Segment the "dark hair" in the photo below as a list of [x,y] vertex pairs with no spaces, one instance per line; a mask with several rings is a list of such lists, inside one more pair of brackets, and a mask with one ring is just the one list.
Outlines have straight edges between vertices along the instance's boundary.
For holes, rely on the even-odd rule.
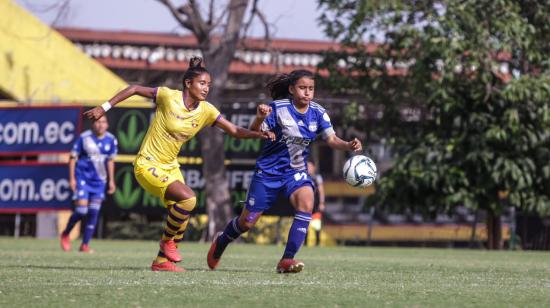
[[287,74],[279,74],[274,77],[267,83],[266,88],[270,93],[273,100],[287,98],[290,94],[288,89],[290,85],[295,85],[297,81],[301,78],[306,77],[314,79],[314,74],[307,70],[295,70]]
[[185,80],[192,80],[196,77],[204,73],[209,73],[205,67],[201,66],[203,59],[200,57],[192,57],[189,62],[189,66],[183,76],[183,85],[185,89]]

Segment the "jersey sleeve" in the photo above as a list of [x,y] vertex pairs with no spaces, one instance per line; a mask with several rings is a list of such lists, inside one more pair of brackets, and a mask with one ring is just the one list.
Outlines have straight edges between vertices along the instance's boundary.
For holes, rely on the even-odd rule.
[[221,113],[220,112],[216,107],[209,103],[206,103],[207,108],[206,109],[206,115],[205,126],[214,126],[219,118],[221,117]]
[[266,132],[264,131],[269,131],[274,129],[276,125],[276,108],[274,103],[273,103],[269,105],[272,109],[272,112],[265,118],[260,127],[260,130]]
[[83,140],[82,136],[79,136],[79,137],[72,147],[70,154],[71,157],[78,158],[82,152],[83,146]]
[[116,138],[113,138],[112,141],[112,145],[108,154],[108,159],[113,161],[118,152],[118,142]]
[[159,106],[163,106],[166,102],[168,100],[169,94],[169,89],[165,87],[156,87],[155,90],[154,98],[153,99],[155,103]]
[[328,114],[324,111],[323,112],[320,118],[319,123],[317,134],[321,134],[322,138],[325,139],[332,135],[336,134],[335,133],[333,126],[332,126],[330,118]]

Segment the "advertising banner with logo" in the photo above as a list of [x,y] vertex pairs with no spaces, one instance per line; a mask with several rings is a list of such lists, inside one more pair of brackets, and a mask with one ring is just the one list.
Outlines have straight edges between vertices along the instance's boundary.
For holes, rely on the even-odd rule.
[[72,205],[72,193],[69,186],[68,177],[68,166],[65,164],[54,164],[32,163],[22,164],[0,163],[0,173],[2,176],[0,179],[0,212],[35,212],[45,210],[53,210],[70,209]]
[[[117,190],[114,195],[108,196],[107,203],[109,205],[104,207],[104,211],[109,215],[114,216],[126,213],[133,212],[161,216],[165,214],[165,209],[159,198],[156,197],[143,190],[134,177],[132,164],[126,163],[117,163],[115,175]],[[253,166],[233,166],[229,165],[227,171],[232,203],[236,212],[240,212],[243,205],[242,201],[246,200],[246,192],[254,172]],[[205,213],[205,196],[204,192],[205,180],[202,174],[201,165],[182,165],[181,170],[187,185],[192,188],[197,197],[197,205],[194,211],[196,213]],[[293,210],[286,200],[280,199],[275,206],[266,213],[272,215],[293,215]]]
[[81,119],[82,107],[76,107],[56,106],[54,107],[20,107],[6,108],[0,107],[0,155],[6,156],[23,155],[32,155],[39,154],[69,152],[81,129]]

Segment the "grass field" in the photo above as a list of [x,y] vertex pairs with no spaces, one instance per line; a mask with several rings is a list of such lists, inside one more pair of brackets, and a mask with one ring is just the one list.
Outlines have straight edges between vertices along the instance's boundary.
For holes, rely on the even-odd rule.
[[31,306],[50,307],[179,307],[183,306],[226,307],[276,307],[314,306],[318,307],[441,306],[468,307],[476,306],[495,307],[550,307],[550,252],[494,252],[467,250],[348,247],[320,248],[303,248],[298,257],[307,265],[302,273],[291,275],[275,274],[275,267],[284,247],[237,244],[229,247],[217,271],[208,270],[205,259],[208,244],[184,243],[183,249],[185,273],[152,273],[149,267],[158,245],[151,241],[93,241],[92,246],[98,251],[91,256],[75,252],[65,253],[60,250],[57,241],[49,240],[0,238],[0,307],[27,307]]

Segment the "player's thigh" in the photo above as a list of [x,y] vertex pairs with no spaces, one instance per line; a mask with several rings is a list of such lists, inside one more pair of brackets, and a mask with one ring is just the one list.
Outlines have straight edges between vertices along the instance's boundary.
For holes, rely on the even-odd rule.
[[141,186],[148,192],[164,201],[164,195],[169,185],[176,181],[180,181],[183,182],[183,178],[178,168],[167,170],[152,164],[135,164],[134,168],[134,172],[136,179]]
[[89,195],[88,200],[101,200],[101,203],[105,198],[105,185],[96,185],[98,186],[91,187],[89,191]]
[[285,193],[291,204],[296,210],[301,211],[308,212],[312,212],[313,208],[314,200],[314,185],[312,180],[306,173],[302,172],[298,172],[292,176],[287,177],[285,184]]
[[75,205],[80,206],[86,206],[88,205],[89,195],[89,190],[83,185],[77,185],[76,189],[73,193],[73,197],[72,198]]
[[101,183],[97,184],[91,184],[87,183],[83,185],[77,185],[76,191],[73,196],[74,203],[78,206],[89,206],[89,200],[98,199],[105,199],[104,191],[106,186]]
[[280,191],[283,186],[284,182],[279,179],[273,179],[259,174],[255,174],[252,178],[247,193],[245,203],[245,209],[250,212],[263,212],[271,207],[275,202]]
[[167,200],[176,202],[188,199],[196,196],[192,189],[188,186],[184,184],[183,180],[177,180],[173,182],[167,187],[164,197],[165,200]]
[[305,185],[295,190],[290,196],[290,202],[293,207],[298,211],[307,212],[311,213],[313,209],[314,197],[313,188],[309,185]]

